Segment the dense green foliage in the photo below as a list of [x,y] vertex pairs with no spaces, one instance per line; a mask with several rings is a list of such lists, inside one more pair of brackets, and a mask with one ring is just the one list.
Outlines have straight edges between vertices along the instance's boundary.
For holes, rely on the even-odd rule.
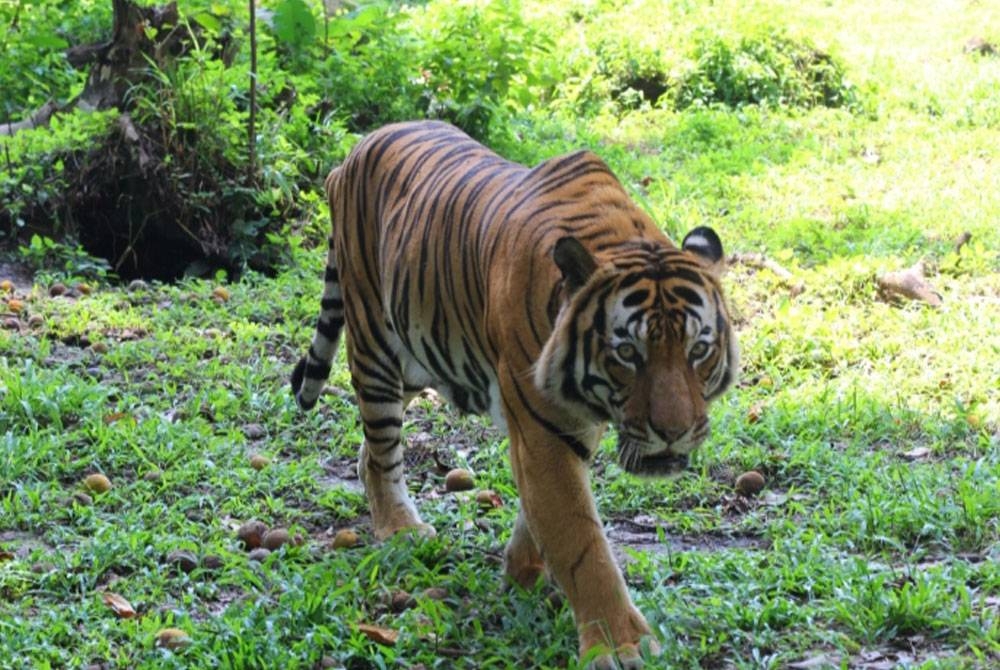
[[[334,667],[576,668],[573,618],[558,597],[502,591],[498,562],[517,509],[502,436],[483,421],[457,417],[431,399],[420,399],[408,416],[410,479],[425,518],[440,531],[435,541],[372,543],[362,494],[350,474],[361,433],[342,359],[316,413],[301,415],[287,391],[287,378],[316,321],[326,222],[321,179],[367,128],[401,118],[432,116],[456,121],[511,159],[529,164],[584,145],[603,155],[635,198],[676,239],[697,224],[715,226],[729,252],[764,255],[771,264],[734,262],[725,278],[743,350],[743,382],[713,408],[713,434],[690,471],[671,481],[638,481],[613,463],[613,436],[593,470],[595,491],[612,540],[623,547],[626,576],[666,651],[654,668],[872,667],[983,668],[1000,665],[1000,229],[1000,58],[963,49],[973,35],[1000,42],[991,4],[750,1],[685,2],[617,1],[374,3],[324,14],[319,2],[262,0],[257,176],[247,181],[248,58],[245,3],[190,1],[181,9],[203,28],[197,48],[132,91],[130,114],[152,137],[174,198],[242,227],[230,252],[246,262],[265,245],[278,261],[273,278],[250,270],[224,292],[202,279],[124,288],[70,238],[21,237],[15,257],[38,271],[0,297],[0,667],[313,668],[324,659]],[[73,228],[58,198],[121,130],[114,113],[56,115],[50,128],[0,139],[0,194],[5,238],[19,235],[39,217],[53,219],[52,235]],[[61,57],[65,44],[98,40],[110,22],[109,1],[72,3],[11,2],[0,5],[0,82],[7,116],[20,119],[46,99],[70,100],[84,81]],[[879,297],[876,277],[920,261],[943,300],[941,308]],[[288,527],[306,540],[256,563],[238,543],[234,529],[250,517]],[[506,504],[484,513],[470,496],[444,494],[437,461],[470,467]],[[767,478],[762,495],[745,499],[733,491],[734,476],[752,467]],[[154,646],[154,635],[168,625],[188,631],[192,644],[176,652]],[[97,470],[112,478],[111,492],[82,499],[80,479]],[[121,620],[101,601],[106,590],[126,596],[141,616]],[[378,645],[358,631],[362,622],[400,631],[396,646]],[[333,530],[358,527],[363,545],[351,551],[330,548]],[[185,549],[201,561],[190,573],[175,569],[167,555]],[[402,589],[416,596],[408,609],[392,608],[391,596]],[[258,472],[247,461],[257,451],[272,461]],[[71,290],[82,279],[97,289],[89,294]]]

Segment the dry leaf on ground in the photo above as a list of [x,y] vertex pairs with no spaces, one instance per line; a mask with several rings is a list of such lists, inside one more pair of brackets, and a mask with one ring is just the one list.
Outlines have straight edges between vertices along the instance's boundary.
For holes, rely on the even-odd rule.
[[121,618],[129,619],[135,616],[136,612],[131,604],[122,596],[112,592],[104,592],[103,597],[104,603],[116,613]]
[[395,645],[399,635],[398,631],[386,628],[368,624],[358,624],[358,630],[367,637],[378,644],[389,646]]

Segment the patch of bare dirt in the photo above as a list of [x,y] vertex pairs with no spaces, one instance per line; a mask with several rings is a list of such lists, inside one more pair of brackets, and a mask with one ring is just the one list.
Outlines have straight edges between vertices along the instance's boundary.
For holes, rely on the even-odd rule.
[[13,284],[15,289],[20,292],[28,292],[32,288],[34,281],[34,274],[27,266],[13,261],[0,259],[0,280],[7,279]]
[[617,559],[622,564],[628,561],[624,548],[655,554],[674,552],[711,552],[732,549],[765,550],[769,547],[769,541],[757,536],[746,534],[718,532],[680,535],[672,534],[669,529],[656,519],[645,515],[640,515],[632,518],[614,518],[609,522],[608,535]]

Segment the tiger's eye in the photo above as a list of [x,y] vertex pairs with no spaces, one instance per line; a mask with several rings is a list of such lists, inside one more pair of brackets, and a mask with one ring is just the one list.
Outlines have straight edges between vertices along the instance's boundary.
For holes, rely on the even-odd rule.
[[626,342],[618,344],[615,348],[615,353],[622,361],[634,363],[638,357],[638,353],[636,348],[633,344]]
[[707,352],[708,348],[708,344],[704,342],[698,342],[691,348],[690,355],[693,358],[699,358],[703,356]]

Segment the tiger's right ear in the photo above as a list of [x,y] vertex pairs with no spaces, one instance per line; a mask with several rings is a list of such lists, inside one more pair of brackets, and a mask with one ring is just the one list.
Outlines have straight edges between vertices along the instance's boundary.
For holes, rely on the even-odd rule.
[[553,249],[553,259],[562,273],[566,288],[569,295],[575,294],[589,279],[596,269],[597,265],[594,259],[584,246],[575,238],[567,236],[558,240]]
[[705,226],[700,226],[691,230],[685,237],[682,243],[682,249],[696,254],[713,270],[718,274],[724,269],[724,250],[720,239],[712,228]]

